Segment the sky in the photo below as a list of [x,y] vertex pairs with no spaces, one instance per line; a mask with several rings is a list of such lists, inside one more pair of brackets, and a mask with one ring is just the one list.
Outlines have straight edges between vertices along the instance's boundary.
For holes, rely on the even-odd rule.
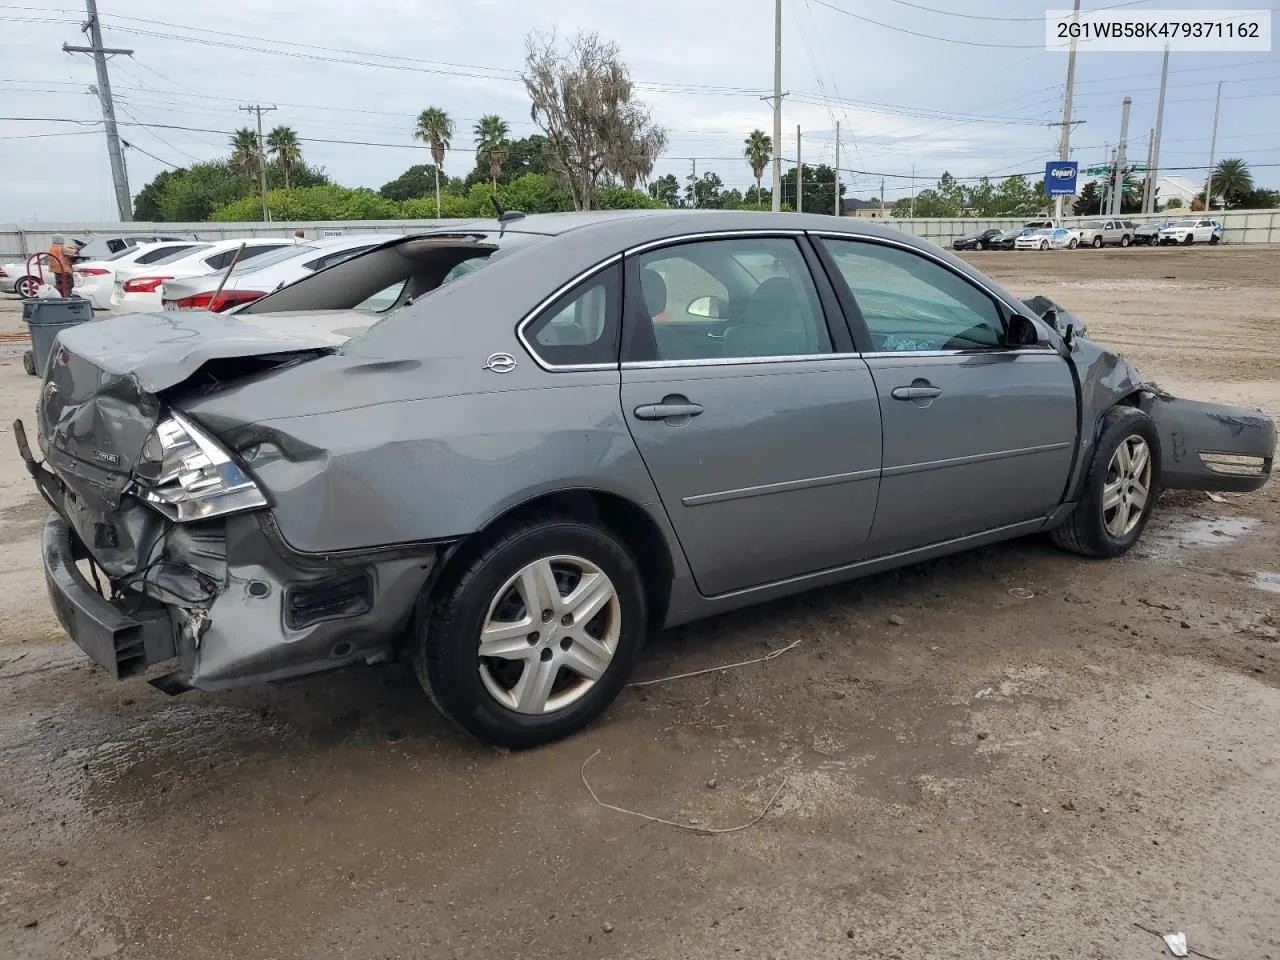
[[[109,62],[133,195],[161,170],[227,155],[228,133],[253,121],[243,104],[276,104],[263,123],[290,125],[303,139],[303,156],[343,185],[377,188],[428,155],[412,137],[416,115],[427,106],[443,107],[458,125],[444,171],[463,176],[474,166],[472,125],[484,113],[497,113],[510,124],[513,138],[536,133],[520,77],[528,32],[592,30],[616,44],[655,120],[668,128],[670,144],[653,175],[716,171],[728,186],[744,189],[754,181],[742,154],[742,141],[753,128],[771,131],[774,0],[384,0],[368,6],[335,0],[219,0],[216,17],[171,0],[99,0],[105,45],[134,50]],[[1070,4],[1032,0],[783,0],[783,158],[794,162],[799,124],[804,163],[834,162],[836,121],[841,124],[841,165],[848,196],[878,197],[883,179],[888,202],[931,183],[945,170],[960,178],[1027,173],[1037,180],[1057,149],[1067,57],[1044,49],[1044,10]],[[62,43],[85,44],[77,0],[0,0],[0,121],[0,221],[108,222],[116,217],[92,59],[62,52]],[[1280,186],[1280,52],[1171,54],[1160,167],[1202,181],[1208,164],[1216,82],[1224,80],[1216,156],[1245,158],[1259,186]],[[1160,52],[1086,52],[1077,60],[1072,159],[1099,163],[1118,140],[1122,97],[1132,96],[1128,157],[1142,161],[1155,119],[1161,60]],[[1234,9],[1262,5],[1258,0],[1129,0],[1136,9]],[[1084,0],[1084,10],[1117,5],[1118,0]]]

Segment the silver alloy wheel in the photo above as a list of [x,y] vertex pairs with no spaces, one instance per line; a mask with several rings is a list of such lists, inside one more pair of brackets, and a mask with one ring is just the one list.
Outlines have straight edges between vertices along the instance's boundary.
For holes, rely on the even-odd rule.
[[1124,439],[1113,453],[1104,485],[1101,507],[1105,529],[1113,537],[1119,538],[1131,533],[1141,518],[1151,491],[1152,464],[1149,445],[1140,435],[1132,434]]
[[621,631],[621,607],[614,584],[600,568],[582,557],[563,555],[540,558],[524,567],[505,582],[491,602],[483,624],[478,647],[478,671],[486,689],[500,705],[522,714],[540,715],[560,710],[578,701],[603,677],[616,652]]

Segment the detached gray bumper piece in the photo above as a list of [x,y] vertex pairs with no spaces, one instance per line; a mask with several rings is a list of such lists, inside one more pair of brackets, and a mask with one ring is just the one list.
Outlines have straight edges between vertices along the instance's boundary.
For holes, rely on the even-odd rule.
[[1271,476],[1276,439],[1274,422],[1264,414],[1245,408],[1182,399],[1147,393],[1140,405],[1153,419],[1160,433],[1162,453],[1162,486],[1171,489],[1189,489],[1247,493],[1261,488]]
[[52,513],[44,526],[42,541],[44,569],[48,591],[58,620],[71,639],[94,661],[118,679],[142,673],[150,664],[175,657],[174,634],[170,618],[163,608],[144,609],[131,615],[105,599],[85,578],[75,564],[87,556],[65,520]]

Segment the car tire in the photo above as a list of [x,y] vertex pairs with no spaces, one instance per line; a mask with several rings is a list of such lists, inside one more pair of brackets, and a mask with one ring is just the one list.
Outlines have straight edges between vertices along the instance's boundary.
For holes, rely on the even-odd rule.
[[1091,244],[1094,249],[1101,249],[1103,246],[1103,240],[1101,236],[1095,236],[1092,241]]
[[[447,570],[420,614],[412,649],[415,672],[432,702],[454,724],[482,741],[513,748],[535,747],[569,736],[595,720],[621,692],[643,647],[647,626],[647,601],[638,565],[623,542],[607,529],[566,517],[552,516],[507,527],[489,536],[451,573]],[[573,621],[573,598],[587,575],[597,584],[579,604],[586,607],[586,622]],[[481,636],[489,628],[494,656],[481,656]],[[528,613],[525,599],[531,594],[543,611]]]
[[1209,243],[1211,245],[1217,245],[1220,241],[1221,238],[1215,234],[1210,236]]
[[1122,235],[1120,245],[1123,248],[1127,248],[1130,244],[1130,237],[1127,235]]
[[1069,249],[1077,249],[1079,245],[1079,239],[1074,237],[1070,239],[1070,240],[1068,245]]
[[36,278],[30,275],[26,275],[18,279],[15,284],[15,292],[24,299],[31,299],[36,297],[41,282]]
[[[1052,540],[1060,548],[1088,557],[1113,558],[1126,553],[1140,537],[1152,512],[1159,491],[1161,456],[1159,434],[1154,422],[1145,412],[1129,406],[1115,406],[1103,415],[1092,461],[1076,506],[1065,522],[1050,532]],[[1146,461],[1139,467],[1135,462],[1140,451],[1145,451]]]
[[1040,251],[1047,251],[1049,248],[1049,240],[1042,240],[1040,244]]
[[1192,245],[1194,242],[1194,235],[1189,233],[1185,237],[1183,241],[1183,245]]
[[981,251],[984,249],[984,245],[982,241],[977,241],[972,248],[976,251]]

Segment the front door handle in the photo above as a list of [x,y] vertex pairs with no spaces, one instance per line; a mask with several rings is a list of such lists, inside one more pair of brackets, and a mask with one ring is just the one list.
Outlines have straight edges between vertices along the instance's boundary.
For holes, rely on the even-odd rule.
[[894,399],[907,401],[936,398],[942,394],[942,390],[936,386],[928,385],[913,385],[911,386],[900,386],[893,389],[890,394]]
[[637,406],[634,411],[635,418],[642,420],[661,420],[692,417],[700,415],[703,411],[702,405],[682,399],[678,401],[666,399],[662,402]]

